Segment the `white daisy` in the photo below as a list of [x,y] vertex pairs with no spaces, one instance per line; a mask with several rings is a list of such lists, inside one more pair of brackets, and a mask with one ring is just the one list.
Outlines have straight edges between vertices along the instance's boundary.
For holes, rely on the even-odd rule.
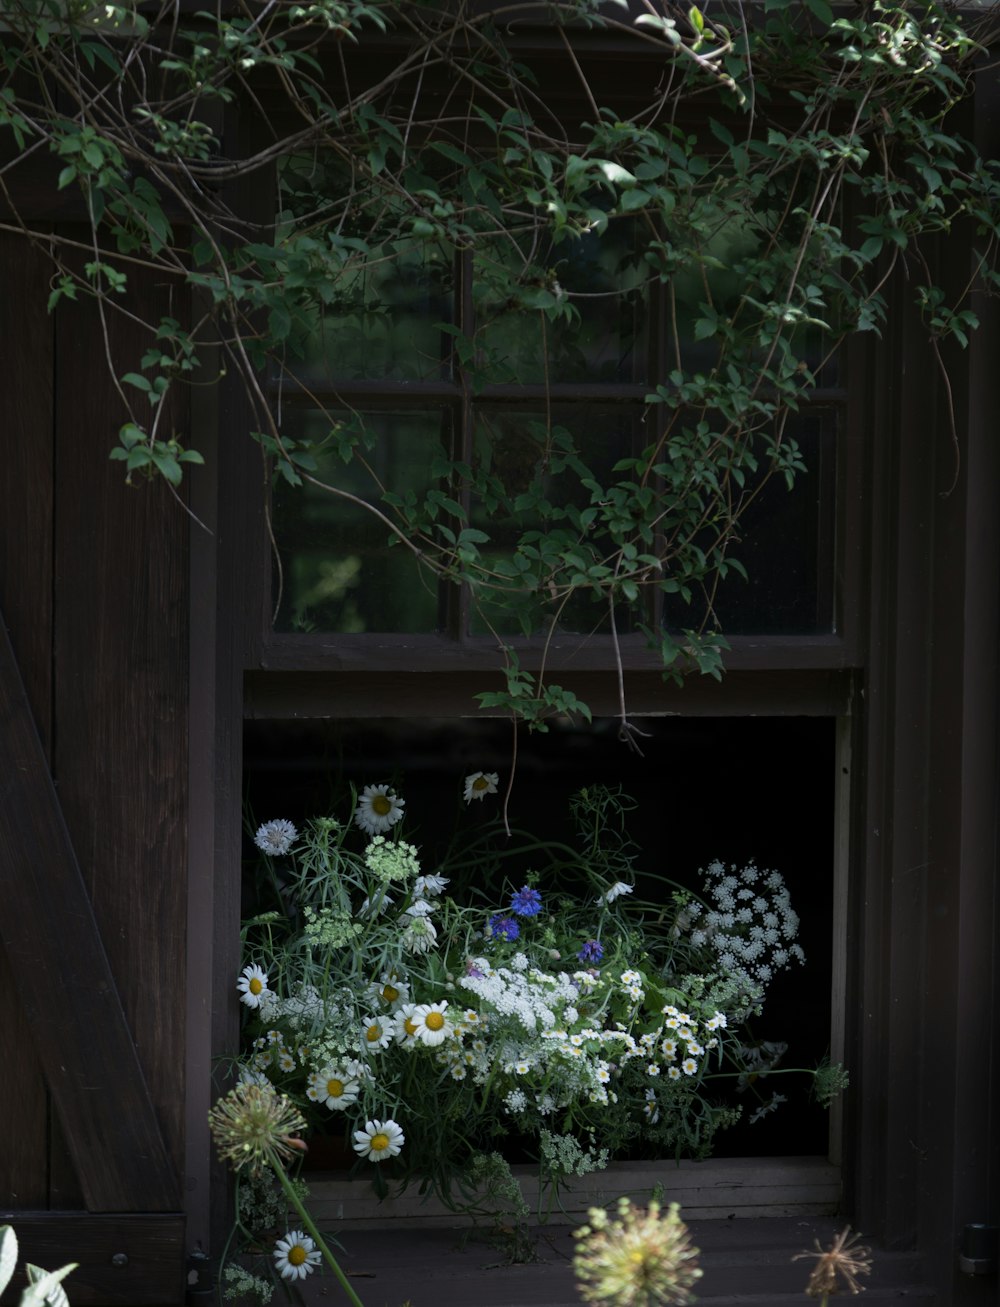
[[402,818],[405,801],[397,796],[389,786],[384,785],[366,786],[358,800],[358,804],[355,813],[355,822],[363,831],[372,836],[384,833]]
[[668,1077],[673,1080],[677,1080],[681,1078],[681,1071],[676,1065],[669,1067],[668,1073]]
[[360,1035],[361,1048],[370,1053],[380,1051],[388,1046],[392,1039],[393,1027],[390,1021],[374,1016],[370,1016],[362,1023]]
[[416,954],[428,952],[434,947],[437,937],[437,931],[432,921],[427,917],[412,917],[403,933],[401,941],[404,948],[410,952]]
[[405,1046],[412,1048],[417,1042],[417,1024],[414,1018],[417,1005],[412,1003],[405,1003],[394,1014],[394,1033],[397,1041]]
[[441,894],[449,882],[449,878],[435,874],[418,876],[414,885],[414,896],[418,898],[435,896]]
[[394,1011],[403,1003],[407,1002],[409,997],[409,989],[407,984],[397,976],[387,973],[381,977],[379,982],[373,983],[373,989],[379,999]]
[[353,1148],[359,1155],[377,1163],[399,1154],[405,1142],[404,1132],[394,1120],[371,1120],[366,1123],[364,1130],[354,1131]]
[[477,771],[465,777],[464,794],[464,799],[468,803],[475,799],[483,799],[486,795],[497,793],[499,777],[495,772],[488,773]]
[[324,1105],[333,1110],[344,1110],[355,1102],[359,1096],[360,1085],[357,1080],[350,1077],[348,1071],[331,1067],[320,1073],[314,1073],[310,1076],[306,1094],[310,1100]]
[[255,845],[263,852],[271,856],[279,856],[287,853],[298,837],[297,828],[287,819],[275,819],[264,823],[258,829],[254,838]]
[[405,915],[412,917],[426,917],[431,915],[436,909],[436,905],[429,902],[426,899],[418,898],[405,910]]
[[237,989],[240,995],[240,1001],[251,1008],[259,1008],[265,996],[269,994],[267,973],[259,966],[255,964],[250,964],[244,968],[237,982]]
[[299,1230],[288,1231],[284,1238],[276,1241],[273,1253],[277,1268],[284,1279],[289,1280],[303,1279],[321,1263],[321,1254],[311,1237]]
[[655,1092],[652,1088],[647,1088],[643,1108],[644,1113],[650,1124],[655,1124],[659,1121],[660,1115],[657,1103]]
[[422,1044],[433,1047],[441,1044],[453,1033],[446,1011],[449,1002],[444,1001],[436,1004],[421,1004],[413,1010],[410,1019],[415,1029],[415,1036]]
[[698,1065],[694,1058],[688,1057],[680,1064],[685,1075],[691,1076],[697,1073]]
[[620,881],[618,881],[609,889],[598,897],[605,903],[609,904],[618,898],[624,895],[628,895],[633,893],[634,887]]

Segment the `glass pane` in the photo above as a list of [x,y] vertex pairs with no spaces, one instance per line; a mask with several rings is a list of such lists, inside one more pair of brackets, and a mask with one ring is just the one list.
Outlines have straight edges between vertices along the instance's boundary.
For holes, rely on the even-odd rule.
[[[644,294],[648,271],[638,255],[634,224],[613,224],[602,234],[591,233],[551,246],[540,259],[522,259],[519,251],[505,251],[492,260],[486,252],[478,254],[473,275],[476,317],[476,338],[483,378],[489,382],[533,384],[546,382],[639,383],[647,378],[647,327]],[[533,295],[540,303],[559,303],[565,312],[555,321],[531,305]],[[528,304],[512,308],[506,278],[516,276],[518,289]]]
[[[308,482],[294,488],[278,477],[272,496],[273,525],[284,579],[275,629],[286,631],[373,632],[432,632],[440,627],[438,586],[432,576],[418,572],[412,555],[370,511],[336,493],[338,489],[373,505],[381,502],[378,486],[391,493],[425,493],[432,483],[428,469],[449,445],[449,415],[439,412],[332,414],[308,411],[288,413],[283,432],[294,440],[323,440],[333,421],[343,420],[340,434],[352,429],[376,438],[368,450],[363,439],[351,461],[345,463],[334,447],[318,454],[314,478],[335,489],[325,489]],[[391,518],[392,510],[384,505],[381,510]]]
[[[836,450],[836,412],[826,410],[808,412],[788,420],[787,436],[799,443],[807,471],[797,473],[791,491],[780,473],[773,475],[744,513],[727,557],[736,559],[746,567],[747,580],[734,571],[718,584],[711,601],[724,634],[811,634],[834,630]],[[702,615],[705,600],[696,588],[690,608],[677,596],[665,596],[664,621],[673,630],[693,625]]]
[[[559,471],[559,455],[568,443],[602,486],[618,480],[612,469],[619,460],[633,453],[641,420],[641,410],[635,406],[604,408],[553,406],[549,429],[538,413],[494,408],[478,410],[475,418],[474,455],[478,471],[495,475],[508,496],[528,495],[536,487],[557,511],[569,503],[582,507],[589,501],[589,492],[581,490],[576,473]],[[512,559],[517,539],[526,531],[564,530],[568,524],[557,515],[547,522],[530,509],[504,515],[489,512],[481,501],[472,502],[472,525],[489,534],[491,543],[481,547],[485,558],[492,562]],[[518,595],[516,609],[498,603],[487,595],[476,596],[470,619],[471,632],[481,634],[492,629],[501,634],[522,634],[547,629],[547,622],[555,612],[550,602],[545,605],[545,622],[541,606],[531,594]],[[606,600],[578,590],[558,612],[557,630],[583,634],[607,629],[609,617]],[[630,629],[626,614],[615,613],[619,632]]]
[[452,341],[439,325],[453,320],[453,254],[445,246],[408,237],[413,215],[327,157],[311,155],[289,159],[282,170],[281,189],[284,218],[297,220],[305,258],[310,240],[336,270],[325,289],[321,316],[296,334],[295,348],[289,351],[287,367],[310,387],[322,387],[338,381],[387,379],[396,380],[439,379],[447,373]]

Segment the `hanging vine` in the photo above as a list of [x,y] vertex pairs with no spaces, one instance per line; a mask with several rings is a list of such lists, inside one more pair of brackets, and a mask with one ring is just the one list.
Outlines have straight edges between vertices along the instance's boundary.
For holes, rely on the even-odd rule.
[[[641,631],[668,675],[721,672],[725,643],[715,607],[719,584],[742,571],[739,523],[772,477],[792,485],[804,466],[793,420],[847,336],[886,329],[890,283],[902,273],[943,371],[943,341],[964,345],[977,325],[969,295],[997,289],[1000,178],[952,123],[976,76],[989,76],[990,21],[934,3],[874,2],[834,12],[824,0],[784,0],[683,9],[669,4],[565,0],[547,5],[269,0],[190,14],[183,5],[91,5],[82,0],[10,0],[1,33],[0,125],[10,148],[0,174],[8,214],[1,229],[19,232],[52,260],[50,311],[66,300],[93,299],[103,322],[127,313],[143,347],[127,371],[107,352],[125,415],[111,452],[130,480],[162,478],[176,492],[201,455],[170,422],[168,398],[179,386],[237,374],[251,402],[253,438],[284,487],[309,486],[366,512],[426,576],[462,586],[505,655],[507,687],[478,698],[539,727],[555,711],[589,711],[569,690],[520,665],[506,633],[572,631]],[[472,288],[472,312],[432,324],[469,396],[545,363],[539,411],[515,436],[486,426],[471,450],[436,450],[427,487],[387,485],[379,470],[383,431],[302,362],[370,347],[357,315],[386,313],[391,288],[407,277],[441,288],[459,265]],[[588,441],[554,412],[552,379],[568,361],[587,372],[587,325],[609,305],[640,306],[655,294],[663,304],[671,369],[647,386],[641,442],[608,461],[609,440]],[[35,227],[19,213],[19,174],[42,158],[54,160],[53,186],[78,195],[88,234]],[[138,268],[191,292],[188,315],[143,319],[127,293]],[[954,230],[968,246],[968,282],[952,295],[931,276],[930,242]],[[538,31],[563,60],[558,93],[539,82]],[[574,259],[596,249],[605,277],[598,291],[573,279]],[[282,404],[304,396],[315,416],[307,431],[289,426]],[[265,198],[261,214],[246,211],[247,190]]]

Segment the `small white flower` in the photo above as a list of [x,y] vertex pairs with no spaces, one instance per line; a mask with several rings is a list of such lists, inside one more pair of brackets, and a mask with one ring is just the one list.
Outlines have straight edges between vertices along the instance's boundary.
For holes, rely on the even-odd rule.
[[358,915],[363,916],[373,915],[382,916],[394,903],[394,899],[383,891],[379,891],[373,899],[366,896],[358,910]]
[[499,777],[495,772],[488,773],[477,771],[465,777],[464,798],[467,803],[475,799],[483,799],[486,795],[497,793]]
[[321,1263],[321,1254],[311,1237],[299,1230],[288,1231],[284,1238],[277,1240],[273,1252],[276,1265],[283,1279],[290,1280],[303,1279]]
[[418,876],[414,885],[414,897],[419,898],[435,896],[442,894],[450,879],[436,874]]
[[359,1095],[360,1085],[358,1080],[351,1077],[346,1069],[335,1069],[331,1067],[320,1073],[314,1073],[310,1076],[306,1094],[310,1100],[324,1105],[333,1110],[344,1110],[355,1103]]
[[412,917],[426,917],[430,915],[435,911],[437,906],[424,899],[418,898],[405,910],[405,915]]
[[681,1078],[681,1071],[676,1065],[669,1067],[668,1073],[668,1077],[673,1080],[677,1080]]
[[297,828],[287,819],[275,819],[264,823],[259,827],[254,838],[255,845],[263,852],[271,856],[279,856],[287,853],[298,837]]
[[387,784],[365,787],[359,799],[355,814],[355,822],[366,833],[373,836],[386,832],[402,818],[405,801],[397,796]]
[[437,938],[437,931],[431,920],[427,917],[412,917],[403,933],[401,942],[404,948],[410,952],[416,954],[429,952],[434,946]]
[[364,1129],[354,1132],[353,1148],[359,1155],[377,1163],[399,1154],[405,1142],[405,1136],[399,1125],[390,1119],[385,1121],[371,1120],[367,1122]]
[[384,973],[378,982],[373,983],[373,989],[379,1000],[385,1004],[394,1012],[409,999],[409,987],[402,979],[392,973]]
[[410,1020],[415,1028],[415,1036],[422,1044],[433,1047],[442,1044],[453,1032],[446,1011],[448,1004],[447,1000],[436,1004],[422,1004],[413,1009]]
[[266,995],[272,993],[268,988],[268,977],[261,967],[255,964],[250,964],[244,968],[237,982],[237,989],[240,995],[240,1001],[251,1008],[259,1008]]
[[651,1088],[647,1088],[645,1095],[645,1102],[643,1106],[643,1110],[646,1117],[650,1124],[655,1124],[659,1121],[660,1115],[657,1103],[655,1091]]
[[360,1044],[361,1048],[370,1053],[380,1051],[388,1046],[392,1039],[393,1027],[388,1020],[384,1020],[374,1016],[370,1016],[362,1023]]
[[628,895],[633,893],[634,887],[620,881],[618,881],[598,898],[608,904],[612,903],[616,899],[624,895]]
[[694,1058],[688,1057],[682,1062],[681,1067],[685,1075],[692,1076],[698,1071],[698,1064]]

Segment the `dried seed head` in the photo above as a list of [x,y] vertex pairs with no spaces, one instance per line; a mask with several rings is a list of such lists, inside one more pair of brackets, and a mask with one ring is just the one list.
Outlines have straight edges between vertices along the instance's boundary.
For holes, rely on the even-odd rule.
[[870,1249],[859,1244],[859,1235],[850,1236],[850,1228],[846,1227],[834,1240],[830,1248],[826,1250],[815,1240],[815,1251],[804,1251],[792,1259],[815,1258],[816,1264],[811,1272],[805,1292],[810,1297],[824,1299],[835,1294],[844,1286],[850,1294],[857,1294],[863,1290],[857,1281],[857,1275],[869,1275],[871,1268]]
[[278,1094],[272,1086],[241,1082],[217,1102],[208,1115],[210,1129],[221,1157],[232,1164],[234,1171],[248,1165],[252,1174],[259,1174],[264,1166],[283,1166],[298,1151],[304,1151],[306,1146],[302,1140],[292,1137],[306,1128],[306,1121],[286,1096]]

